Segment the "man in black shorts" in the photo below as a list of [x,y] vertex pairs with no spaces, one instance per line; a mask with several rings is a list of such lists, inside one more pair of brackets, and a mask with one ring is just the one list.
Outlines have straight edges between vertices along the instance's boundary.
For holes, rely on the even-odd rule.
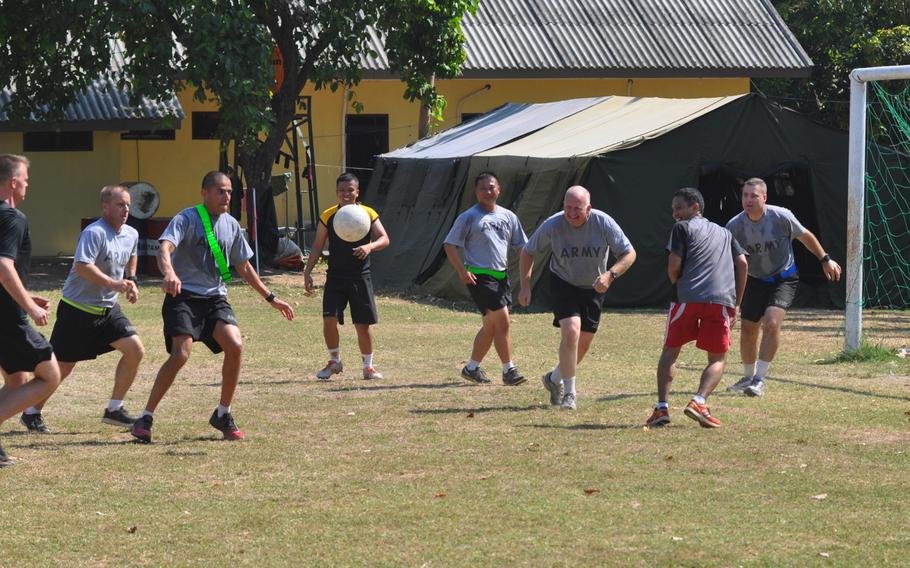
[[[31,242],[27,219],[16,207],[27,195],[29,161],[23,156],[0,154],[0,286],[0,365],[6,386],[0,390],[0,424],[29,406],[49,396],[60,382],[60,371],[51,347],[44,337],[28,324],[29,317],[39,326],[47,325],[49,302],[46,298],[30,295],[25,288],[30,268]],[[0,444],[0,468],[14,464]],[[34,373],[34,379],[28,380],[29,373]]]
[[[636,253],[630,242],[614,219],[602,211],[592,208],[588,190],[581,186],[572,186],[565,192],[564,209],[545,220],[532,235],[520,254],[520,283],[519,303],[525,307],[531,303],[530,281],[535,255],[550,254],[551,292],[554,316],[553,325],[560,328],[561,335],[558,364],[541,378],[550,395],[550,404],[568,410],[576,410],[576,394],[575,383],[577,366],[585,356],[599,327],[604,296],[616,278],[620,277],[635,261]],[[611,252],[618,259],[608,270],[608,259]]]
[[[308,294],[313,293],[314,287],[311,273],[325,246],[328,242],[328,267],[323,299],[323,333],[329,359],[327,365],[316,374],[317,379],[328,380],[331,376],[342,372],[343,366],[340,356],[340,339],[338,325],[344,323],[344,309],[350,304],[351,317],[357,334],[362,360],[364,380],[375,380],[384,378],[373,365],[373,335],[371,326],[376,324],[378,320],[370,272],[370,253],[384,249],[389,245],[389,239],[376,211],[357,202],[359,195],[359,180],[354,174],[344,173],[336,179],[336,194],[338,203],[321,214],[313,246],[304,271],[305,287]],[[358,242],[348,242],[338,237],[333,227],[334,217],[340,207],[351,205],[363,208],[370,217],[370,231]]]
[[209,424],[221,432],[225,440],[242,440],[246,436],[236,425],[229,409],[239,380],[243,342],[234,312],[226,297],[227,291],[226,281],[230,280],[229,264],[233,265],[242,278],[274,308],[290,321],[295,316],[292,307],[275,297],[264,285],[249,261],[253,253],[243,236],[241,226],[228,212],[232,191],[231,181],[224,173],[213,171],[204,175],[201,192],[203,200],[201,205],[184,209],[174,217],[160,238],[158,264],[163,276],[162,289],[166,294],[162,308],[165,345],[170,356],[159,370],[145,409],[132,428],[131,434],[141,442],[150,443],[154,411],[180,371],[189,358],[194,342],[201,341],[214,353],[224,352],[220,403],[211,416]]
[[[117,301],[121,291],[130,303],[138,301],[138,289],[135,283],[137,257],[138,231],[126,224],[131,201],[129,191],[124,186],[105,186],[100,193],[102,217],[85,228],[79,237],[72,267],[64,285],[51,340],[61,371],[61,380],[66,379],[79,361],[95,359],[99,355],[116,350],[122,355],[116,368],[113,391],[101,422],[118,426],[130,427],[136,420],[123,408],[123,400],[134,380],[144,353],[144,348],[135,328],[123,313]],[[43,433],[49,431],[41,415],[45,400],[25,410],[20,419],[30,432]]]
[[[495,175],[489,172],[483,172],[475,178],[475,195],[478,203],[457,217],[445,240],[444,249],[450,263],[459,275],[482,315],[483,323],[474,340],[471,355],[461,374],[465,379],[479,383],[491,383],[490,379],[479,365],[493,344],[502,362],[502,379],[504,384],[512,386],[526,382],[512,360],[512,342],[510,332],[510,309],[512,301],[508,277],[506,273],[509,247],[520,250],[528,240],[515,213],[496,204],[500,191],[500,184]],[[463,249],[463,260],[458,249]]]
[[[740,350],[745,376],[727,389],[755,397],[763,396],[765,389],[764,378],[780,344],[780,332],[785,316],[795,297],[799,279],[794,257],[792,240],[798,240],[819,259],[827,280],[835,282],[841,278],[841,267],[826,252],[814,234],[803,226],[789,209],[767,204],[767,185],[761,178],[751,178],[745,182],[742,188],[743,211],[731,219],[725,226],[748,253],[748,277],[741,310],[741,323]],[[762,340],[759,346],[759,332]]]

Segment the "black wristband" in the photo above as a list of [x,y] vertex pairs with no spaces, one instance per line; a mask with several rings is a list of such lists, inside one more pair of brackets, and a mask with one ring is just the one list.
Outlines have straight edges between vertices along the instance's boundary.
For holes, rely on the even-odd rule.
[[614,271],[612,270],[608,270],[608,272],[611,276],[611,282],[616,280],[618,278],[618,274]]
[[825,263],[829,262],[831,259],[830,255],[826,253],[820,260],[820,263],[824,264]]
[[270,292],[268,296],[264,299],[269,303],[271,303],[276,299],[276,295],[272,292]]
[[131,275],[129,276],[125,276],[124,279],[125,280],[131,281],[135,283],[137,282],[137,279],[135,275]]

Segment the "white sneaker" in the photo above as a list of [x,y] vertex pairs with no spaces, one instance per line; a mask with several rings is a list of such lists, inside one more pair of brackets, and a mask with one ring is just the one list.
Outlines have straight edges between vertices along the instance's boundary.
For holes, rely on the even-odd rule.
[[573,393],[567,393],[563,396],[560,407],[564,410],[576,410],[576,395]]
[[547,372],[542,378],[542,383],[549,393],[550,397],[550,403],[553,407],[561,403],[563,392],[563,386],[561,380],[558,384],[551,381],[552,372]]
[[763,396],[765,387],[763,379],[756,377],[748,387],[744,390],[745,394],[751,397],[759,397]]
[[330,360],[325,367],[316,373],[316,378],[320,380],[326,380],[330,379],[332,375],[341,373],[343,370],[343,364],[339,359],[338,361]]
[[745,389],[752,384],[753,378],[749,377],[742,377],[739,381],[727,387],[726,391],[730,391],[740,393],[744,393]]

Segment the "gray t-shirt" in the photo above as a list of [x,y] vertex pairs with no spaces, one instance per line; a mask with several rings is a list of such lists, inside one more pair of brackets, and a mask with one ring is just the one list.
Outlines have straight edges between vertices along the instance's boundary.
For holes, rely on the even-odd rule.
[[453,245],[464,249],[464,264],[475,267],[503,271],[507,270],[508,247],[522,248],[528,240],[517,216],[512,211],[497,205],[492,213],[475,204],[457,217],[445,240],[445,244]]
[[568,283],[580,288],[592,289],[596,279],[608,270],[608,257],[611,250],[617,259],[632,250],[632,245],[614,219],[600,210],[592,209],[584,225],[575,228],[566,220],[563,212],[556,213],[543,222],[533,234],[524,249],[532,255],[551,252],[549,267],[554,274]]
[[766,204],[764,215],[757,221],[752,221],[744,211],[735,216],[725,226],[749,255],[748,266],[748,275],[757,278],[765,278],[777,275],[795,264],[791,240],[809,232],[800,223],[789,209]]
[[80,235],[75,252],[73,265],[63,286],[62,295],[73,302],[97,307],[110,308],[117,303],[118,293],[108,288],[97,285],[79,276],[75,270],[75,263],[94,264],[102,273],[116,280],[122,279],[130,258],[137,255],[138,233],[132,226],[123,225],[118,233],[103,219],[99,219],[86,227]]
[[673,227],[667,250],[682,257],[682,269],[676,284],[676,301],[718,304],[733,308],[736,301],[734,257],[745,253],[728,230],[700,216],[677,222]]
[[[226,296],[227,288],[220,275],[206,236],[204,226],[195,207],[190,207],[179,212],[171,221],[158,241],[169,241],[176,247],[171,259],[174,270],[182,285],[182,290],[199,296]],[[229,265],[234,266],[253,257],[253,252],[244,237],[239,222],[227,213],[212,217],[212,225],[217,240]]]

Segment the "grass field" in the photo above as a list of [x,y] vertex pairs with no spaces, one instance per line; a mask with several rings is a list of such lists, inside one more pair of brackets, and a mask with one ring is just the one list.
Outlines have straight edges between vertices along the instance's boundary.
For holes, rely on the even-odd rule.
[[[794,311],[785,326],[784,345],[772,368],[765,398],[751,399],[721,392],[741,371],[735,350],[719,393],[708,401],[723,428],[704,431],[680,412],[695,387],[705,356],[691,347],[684,349],[671,403],[673,424],[660,430],[642,428],[655,400],[655,370],[664,322],[662,311],[609,311],[589,357],[579,368],[579,410],[573,413],[550,408],[538,376],[554,364],[558,335],[546,313],[515,313],[513,329],[517,363],[532,380],[520,387],[468,385],[457,376],[480,320],[470,307],[391,297],[379,298],[376,365],[387,377],[380,384],[361,381],[353,328],[343,328],[342,355],[349,368],[340,378],[317,384],[313,373],[324,364],[319,297],[305,298],[300,276],[275,276],[272,288],[294,303],[298,319],[289,324],[245,286],[232,286],[230,294],[246,341],[244,371],[232,411],[249,438],[241,443],[222,442],[206,422],[218,399],[220,360],[200,345],[155,415],[154,445],[135,445],[127,432],[99,423],[117,358],[112,355],[79,366],[44,410],[51,435],[28,435],[15,419],[0,427],[3,444],[19,463],[0,472],[0,566],[329,565],[456,566],[476,565],[615,566],[907,565],[910,545],[910,359],[836,362],[842,343],[842,313]],[[145,285],[140,304],[125,309],[144,337],[147,355],[126,405],[140,411],[163,358],[159,290]],[[889,349],[910,344],[908,313],[884,312],[866,316],[869,335]],[[499,363],[492,353],[485,367],[494,375]],[[57,283],[47,294],[59,298]]]

